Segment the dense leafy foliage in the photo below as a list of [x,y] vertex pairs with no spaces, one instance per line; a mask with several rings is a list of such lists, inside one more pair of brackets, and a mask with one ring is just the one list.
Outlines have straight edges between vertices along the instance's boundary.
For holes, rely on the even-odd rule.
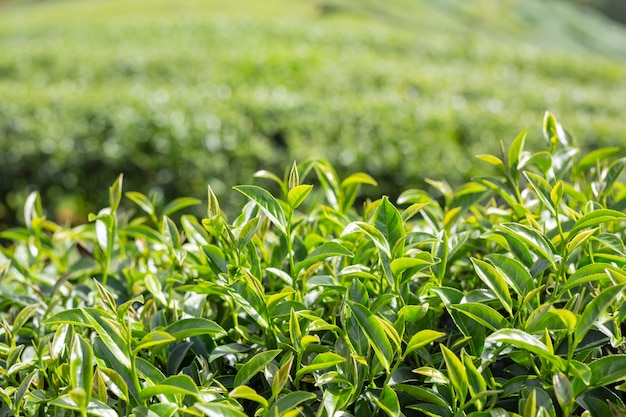
[[440,194],[435,196],[419,189],[406,190],[396,203],[385,197],[354,207],[361,187],[376,184],[371,177],[360,172],[341,179],[329,163],[318,159],[294,164],[283,179],[266,171],[257,174],[266,184],[277,183],[277,194],[254,184],[234,187],[248,202],[237,215],[227,219],[210,187],[205,219],[179,212],[200,200],[180,197],[161,207],[139,192],[122,192],[122,176],[109,188],[109,203],[85,224],[68,229],[45,218],[39,194],[31,193],[24,208],[25,226],[6,230],[0,234],[8,243],[0,251],[0,415],[196,416],[520,416],[623,415],[626,408],[620,397],[626,375],[624,235],[626,187],[618,180],[626,159],[614,159],[614,147],[580,155],[553,116],[547,113],[543,124],[547,151],[528,152],[525,131],[500,155],[479,156],[498,170],[500,176],[479,178],[454,190],[444,181],[430,181]]
[[474,154],[497,148],[500,139],[516,135],[518,126],[539,126],[542,112],[548,107],[567,122],[584,150],[621,141],[626,124],[623,114],[623,92],[626,88],[625,54],[626,32],[556,1],[466,1],[364,0],[231,2],[186,0],[51,1],[1,10],[0,21],[0,223],[15,224],[12,213],[20,211],[26,196],[37,187],[49,207],[50,218],[78,222],[107,202],[99,190],[111,184],[121,171],[128,189],[142,189],[147,195],[155,191],[167,201],[182,193],[201,196],[208,181],[224,207],[241,204],[228,190],[260,169],[281,171],[285,162],[313,157],[329,160],[341,175],[364,170],[377,179],[380,188],[363,190],[370,196],[385,194],[396,197],[409,186],[423,186],[423,178],[443,178],[456,185],[481,172],[471,162]]

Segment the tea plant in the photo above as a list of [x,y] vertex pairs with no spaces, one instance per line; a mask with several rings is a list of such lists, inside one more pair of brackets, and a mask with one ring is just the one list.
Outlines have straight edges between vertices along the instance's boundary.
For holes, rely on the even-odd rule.
[[25,226],[2,231],[0,237],[6,241],[0,252],[0,416],[112,416],[419,416],[620,416],[626,412],[623,396],[626,368],[625,319],[626,257],[623,239],[626,187],[619,181],[626,159],[614,159],[617,148],[603,148],[582,156],[552,114],[546,114],[543,128],[547,150],[533,153],[526,148],[526,131],[515,138],[506,152],[478,157],[498,170],[499,176],[477,178],[455,190],[444,181],[429,181],[436,195],[420,189],[406,190],[396,203],[385,197],[356,206],[360,189],[377,183],[364,172],[341,178],[330,163],[316,159],[292,165],[282,177],[263,170],[256,177],[267,186],[241,185],[234,189],[248,201],[233,218],[223,211],[210,186],[205,219],[182,212],[201,201],[180,197],[163,207],[139,192],[124,192],[122,175],[109,189],[109,206],[92,215],[89,223],[68,229],[47,219],[38,193],[30,194],[24,209]]

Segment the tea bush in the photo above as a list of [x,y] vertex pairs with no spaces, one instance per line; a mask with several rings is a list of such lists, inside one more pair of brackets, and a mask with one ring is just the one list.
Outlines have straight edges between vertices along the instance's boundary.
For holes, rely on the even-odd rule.
[[623,64],[625,33],[555,2],[471,2],[420,2],[401,0],[383,2],[338,0],[317,8],[307,2],[248,2],[236,7],[225,2],[169,1],[112,1],[50,2],[1,10],[0,21],[0,186],[2,224],[16,224],[11,212],[18,212],[29,192],[38,189],[50,208],[50,218],[78,222],[106,202],[99,191],[123,172],[127,186],[171,200],[182,192],[200,196],[209,181],[225,208],[242,202],[225,192],[260,169],[281,171],[285,161],[313,157],[329,160],[341,175],[362,170],[377,178],[380,188],[364,190],[371,197],[382,193],[396,197],[409,186],[425,186],[422,178],[442,178],[456,185],[487,172],[470,163],[474,154],[497,147],[500,139],[516,135],[517,126],[540,126],[540,114],[548,107],[569,123],[583,149],[588,150],[621,142],[626,123],[622,116],[626,74]]
[[25,226],[2,231],[0,237],[9,243],[0,250],[0,415],[196,416],[619,416],[626,412],[623,395],[626,366],[624,330],[626,277],[624,239],[626,188],[619,180],[626,159],[615,159],[616,148],[604,148],[582,155],[552,115],[546,114],[543,129],[547,150],[529,152],[524,131],[499,155],[478,156],[497,170],[498,176],[480,177],[455,189],[444,181],[429,181],[436,193],[408,188],[395,203],[385,196],[358,207],[355,202],[362,188],[377,184],[367,173],[339,176],[331,164],[320,159],[294,163],[284,179],[264,170],[257,175],[266,186],[240,185],[233,188],[248,201],[236,215],[226,215],[210,186],[204,219],[183,212],[201,201],[184,196],[161,206],[137,191],[124,192],[122,175],[109,189],[109,204],[83,224],[69,228],[47,219],[39,193],[31,193],[24,208]]

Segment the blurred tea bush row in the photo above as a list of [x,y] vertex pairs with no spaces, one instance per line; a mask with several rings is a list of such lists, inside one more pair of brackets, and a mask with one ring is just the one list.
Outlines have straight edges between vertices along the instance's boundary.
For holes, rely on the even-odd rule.
[[[0,197],[0,223],[13,223],[26,195],[36,187],[55,208],[50,215],[62,221],[76,221],[102,203],[99,191],[123,171],[128,187],[154,191],[167,200],[183,194],[201,195],[209,182],[218,196],[262,167],[277,172],[287,161],[326,157],[342,173],[362,170],[376,177],[382,185],[373,192],[397,195],[399,190],[422,184],[420,179],[443,177],[456,184],[477,173],[471,156],[497,147],[500,140],[514,136],[520,125],[537,126],[547,107],[569,123],[579,145],[585,150],[620,142],[626,128],[621,91],[626,91],[626,67],[623,62],[586,49],[586,32],[594,32],[599,20],[562,21],[582,17],[572,12],[544,16],[539,2],[507,7],[501,16],[481,13],[480,2],[471,2],[462,10],[448,2],[395,2],[377,8],[370,2],[270,2],[261,7],[250,2],[246,8],[190,0],[179,2],[56,2],[6,8],[0,18]],[[549,27],[575,27],[580,39],[532,32],[533,19],[551,19]],[[529,46],[539,38],[555,40],[555,45]],[[623,34],[616,29],[607,39],[618,42]]]

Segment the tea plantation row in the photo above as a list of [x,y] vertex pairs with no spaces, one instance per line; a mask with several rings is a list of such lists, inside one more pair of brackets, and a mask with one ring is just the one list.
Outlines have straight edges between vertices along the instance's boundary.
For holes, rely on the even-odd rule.
[[420,189],[406,189],[396,202],[384,197],[356,206],[360,189],[376,184],[370,176],[359,172],[343,178],[323,159],[292,166],[284,179],[263,171],[257,183],[277,186],[275,194],[257,185],[239,185],[233,190],[249,201],[235,217],[226,216],[210,187],[203,218],[184,213],[176,222],[172,216],[201,201],[187,196],[159,206],[137,191],[124,192],[122,175],[109,189],[109,204],[83,224],[68,229],[46,218],[40,194],[31,193],[24,208],[25,226],[4,230],[0,236],[10,244],[0,247],[0,416],[293,416],[445,416],[491,417],[496,416],[622,416],[626,411],[623,395],[626,377],[626,271],[625,228],[626,186],[618,180],[626,161],[615,157],[616,148],[605,148],[583,155],[550,113],[544,119],[545,151],[529,152],[524,131],[503,154],[478,157],[495,168],[499,176],[483,177],[454,189],[444,181],[430,181],[436,195]]

